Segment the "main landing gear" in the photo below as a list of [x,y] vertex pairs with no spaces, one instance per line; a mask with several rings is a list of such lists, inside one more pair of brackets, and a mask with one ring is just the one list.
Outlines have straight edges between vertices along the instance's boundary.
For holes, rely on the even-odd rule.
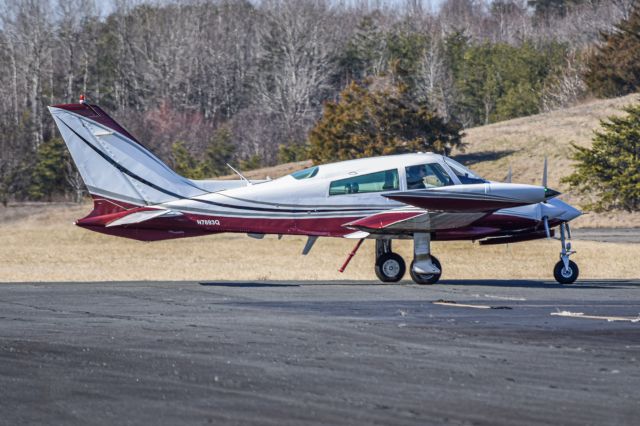
[[560,226],[560,238],[561,244],[560,261],[555,264],[554,271],[554,276],[557,282],[564,284],[571,284],[575,282],[579,274],[579,269],[576,263],[575,263],[568,258],[576,252],[571,249],[571,243],[566,241],[567,237],[571,239],[570,229],[568,223],[562,223]]
[[376,253],[375,272],[378,278],[383,282],[396,282],[401,280],[406,271],[406,264],[401,256],[392,252],[392,240],[386,240],[376,239]]
[[[416,284],[435,284],[440,278],[442,269],[441,265],[437,258],[430,254],[430,233],[415,233],[413,238],[414,242],[414,258],[411,263],[410,270],[411,277]],[[406,265],[402,257],[392,251],[392,240],[378,239],[376,242],[376,253],[375,272],[378,278],[384,282],[396,282],[402,279],[406,271]]]

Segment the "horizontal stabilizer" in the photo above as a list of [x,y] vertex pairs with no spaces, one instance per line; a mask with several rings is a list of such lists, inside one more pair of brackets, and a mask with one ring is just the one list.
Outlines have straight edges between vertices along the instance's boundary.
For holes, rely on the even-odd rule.
[[[467,226],[480,218],[485,216],[486,213],[470,212],[458,213],[434,211],[427,211],[420,209],[403,207],[398,209],[394,209],[370,215],[342,225],[344,227],[361,231],[372,234],[382,234],[409,233],[417,231],[432,231],[450,229],[454,229]],[[345,237],[353,238],[365,238],[356,233],[346,235]]]
[[105,225],[107,227],[112,227],[136,224],[150,220],[156,218],[163,216],[175,216],[183,214],[181,213],[170,210],[162,209],[155,209],[153,210],[146,210],[134,212],[125,216],[119,218]]
[[416,190],[384,194],[385,197],[413,206],[433,211],[460,212],[490,212],[505,208],[521,206],[545,201],[546,197],[545,188],[537,186],[519,184],[497,183],[459,185]]

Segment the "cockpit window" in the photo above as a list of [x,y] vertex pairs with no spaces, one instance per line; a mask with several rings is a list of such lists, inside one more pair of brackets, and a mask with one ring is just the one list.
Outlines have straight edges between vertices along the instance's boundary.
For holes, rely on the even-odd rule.
[[487,181],[480,177],[464,166],[456,161],[446,157],[443,159],[452,170],[458,178],[462,184],[469,184],[486,183]]
[[399,189],[398,169],[393,169],[364,175],[360,175],[334,181],[330,183],[329,196],[336,195],[360,193],[390,191]]
[[315,166],[309,168],[298,171],[291,174],[291,176],[298,180],[304,179],[308,179],[313,177],[316,176],[319,170],[319,166]]
[[441,165],[437,163],[431,163],[406,167],[406,171],[407,189],[420,189],[434,187],[448,186],[454,184],[451,178]]

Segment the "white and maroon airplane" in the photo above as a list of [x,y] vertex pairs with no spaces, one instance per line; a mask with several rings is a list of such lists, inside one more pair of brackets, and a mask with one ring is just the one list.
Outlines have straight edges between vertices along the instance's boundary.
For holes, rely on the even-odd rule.
[[399,282],[406,270],[404,259],[392,251],[392,239],[414,239],[414,256],[409,269],[412,279],[419,284],[433,284],[441,277],[442,267],[430,249],[430,241],[479,240],[481,244],[503,244],[551,237],[559,226],[561,246],[560,259],[554,269],[554,276],[559,283],[573,283],[578,277],[578,266],[568,257],[575,252],[571,250],[569,222],[582,212],[555,198],[559,193],[546,187],[546,176],[542,186],[492,182],[483,179],[452,159],[432,153],[418,153],[359,159],[315,166],[274,180],[250,181],[241,176],[241,180],[191,180],[177,174],[138,142],[134,137],[97,106],[82,102],[75,104],[56,105],[49,108],[88,190],[94,199],[94,209],[89,215],[77,221],[76,225],[98,232],[145,241],[197,236],[224,232],[247,233],[250,237],[261,238],[266,234],[309,236],[302,254],[307,254],[318,237],[354,238],[359,241],[340,271],[344,269],[364,239],[374,239],[376,243],[375,273],[384,282]]

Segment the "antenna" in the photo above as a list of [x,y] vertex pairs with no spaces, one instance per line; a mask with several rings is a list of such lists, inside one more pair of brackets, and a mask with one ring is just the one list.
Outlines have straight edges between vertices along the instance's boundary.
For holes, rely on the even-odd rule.
[[542,182],[542,186],[546,188],[547,186],[547,156],[545,156],[544,160],[543,171]]
[[79,103],[87,107],[97,116],[101,115],[92,107],[90,103],[87,102],[87,98],[84,92],[79,95]]
[[512,181],[512,169],[510,164],[508,170],[508,172],[505,181],[507,183],[511,183]]
[[225,164],[232,170],[243,180],[247,183],[247,186],[251,186],[252,184],[250,181],[237,170],[228,163]]

